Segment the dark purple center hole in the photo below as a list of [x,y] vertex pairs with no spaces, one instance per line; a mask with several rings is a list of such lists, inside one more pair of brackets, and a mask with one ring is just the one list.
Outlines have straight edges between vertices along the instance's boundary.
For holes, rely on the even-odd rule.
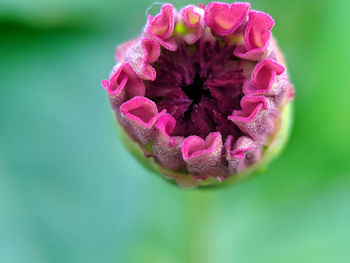
[[240,101],[243,95],[242,90],[242,86],[245,79],[243,74],[244,70],[241,61],[232,54],[233,47],[223,45],[217,41],[216,43],[209,43],[201,40],[190,47],[186,45],[182,42],[178,43],[178,49],[174,53],[163,49],[160,58],[153,64],[157,73],[157,78],[153,81],[145,81],[146,91],[146,96],[155,102],[159,111],[164,109],[176,119],[176,127],[171,135],[176,136],[185,136],[195,135],[205,138],[211,132],[221,132],[224,140],[228,135],[232,135],[236,138],[241,135],[241,132],[227,117],[232,114],[232,111],[240,108]]
[[202,96],[211,97],[212,97],[209,90],[207,89],[203,89],[204,80],[202,79],[201,78],[198,72],[196,72],[195,75],[193,82],[189,85],[186,85],[184,82],[183,85],[181,87],[182,90],[192,102],[191,106],[193,107],[194,104],[198,104],[201,100]]

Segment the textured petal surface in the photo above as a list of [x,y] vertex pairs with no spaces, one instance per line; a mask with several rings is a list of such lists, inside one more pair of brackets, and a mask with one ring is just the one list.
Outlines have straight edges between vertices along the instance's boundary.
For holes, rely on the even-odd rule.
[[175,19],[175,12],[174,7],[170,4],[166,4],[161,7],[161,12],[154,17],[149,14],[148,19],[145,29],[145,33],[158,41],[161,45],[167,49],[174,51],[177,47],[176,43],[171,37],[174,29]]
[[126,129],[133,135],[133,137],[143,144],[145,144],[152,139],[154,135],[154,131],[153,127],[156,122],[161,116],[165,114],[165,110],[159,113],[157,108],[154,102],[144,97],[135,97],[121,105],[120,110],[121,116]]
[[275,61],[271,59],[267,58],[257,64],[252,74],[251,79],[246,81],[243,87],[244,94],[249,95],[268,95],[266,96],[280,95],[282,86],[278,83],[279,81],[278,76],[282,74],[285,70],[283,66]]
[[145,93],[145,88],[142,80],[138,79],[136,74],[132,68],[129,63],[125,62],[115,66],[110,75],[110,80],[102,80],[102,85],[107,92],[113,108],[118,108],[124,101],[129,99],[135,96],[143,96]]
[[228,117],[231,121],[235,123],[242,131],[250,136],[254,139],[260,142],[265,143],[268,135],[272,132],[273,128],[273,119],[271,119],[270,111],[272,110],[268,101],[265,97],[261,96],[246,96],[242,98],[241,105],[242,110],[234,110],[231,116]]
[[204,20],[203,22],[204,11],[203,9],[192,5],[191,5],[184,7],[181,11],[181,17],[183,21],[186,30],[185,31],[183,35],[184,41],[189,45],[193,44],[198,41],[201,37],[204,29]]
[[117,46],[116,50],[115,51],[115,56],[117,63],[120,63],[125,62],[128,51],[131,48],[138,42],[138,39],[134,39],[127,42]]
[[226,159],[228,163],[228,167],[230,174],[234,174],[238,173],[242,171],[247,167],[259,160],[261,155],[261,149],[257,143],[248,137],[244,136],[240,137],[236,142],[232,136],[229,136],[225,143],[225,151]]
[[225,168],[222,163],[222,152],[223,146],[221,134],[217,132],[215,133],[210,133],[204,141],[201,137],[195,136],[191,136],[187,138],[184,142],[182,146],[182,154],[183,158],[186,163],[188,171],[193,174],[199,176],[207,177],[212,176],[219,176],[225,174]]
[[155,126],[156,128],[156,137],[154,141],[153,148],[153,154],[156,161],[165,167],[174,170],[178,170],[185,167],[185,163],[182,157],[181,147],[184,140],[184,137],[174,136],[176,137],[170,135],[173,131],[176,125],[176,120],[169,114],[167,114],[161,117],[160,117]]
[[212,2],[206,6],[205,11],[205,24],[212,29],[213,34],[220,36],[226,36],[231,34],[245,22],[250,8],[250,4],[242,2],[243,3],[238,3],[238,2],[230,4],[219,2]]
[[126,55],[126,59],[131,65],[137,74],[140,79],[147,80],[155,80],[156,76],[156,72],[154,68],[151,64],[155,62],[159,58],[160,54],[160,46],[157,41],[154,40],[147,37],[142,37],[134,46],[130,47],[131,52]]
[[252,10],[249,14],[249,20],[245,31],[244,36],[245,45],[240,46],[235,50],[234,54],[239,57],[243,59],[254,60],[260,60],[268,56],[271,52],[271,41],[270,43],[271,35],[271,30],[274,25],[274,21],[268,14],[261,12]]

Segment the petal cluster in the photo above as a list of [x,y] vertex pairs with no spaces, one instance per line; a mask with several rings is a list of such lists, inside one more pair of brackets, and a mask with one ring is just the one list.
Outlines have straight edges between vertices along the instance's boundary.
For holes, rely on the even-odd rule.
[[178,11],[170,4],[164,4],[158,14],[154,16],[149,15],[141,36],[117,47],[115,54],[117,63],[113,69],[108,80],[103,80],[102,85],[107,92],[112,107],[120,124],[129,137],[153,163],[154,167],[166,177],[185,187],[201,186],[230,180],[264,160],[269,148],[275,147],[277,139],[284,124],[285,111],[294,95],[294,87],[290,84],[283,57],[271,33],[275,22],[268,14],[250,9],[250,4],[246,2],[225,3],[221,2],[212,2],[207,5],[188,5]]

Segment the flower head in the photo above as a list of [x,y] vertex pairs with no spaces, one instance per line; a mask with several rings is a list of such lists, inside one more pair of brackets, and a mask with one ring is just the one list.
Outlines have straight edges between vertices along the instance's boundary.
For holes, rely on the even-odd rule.
[[108,80],[103,80],[102,85],[106,90],[112,107],[121,126],[127,135],[126,139],[153,163],[154,169],[183,187],[192,187],[233,181],[244,177],[276,155],[283,143],[289,123],[290,103],[294,96],[294,90],[289,81],[284,60],[271,33],[274,21],[268,14],[250,9],[250,3],[238,2],[230,4],[219,2],[212,2],[207,5],[190,5],[177,12],[171,4],[164,4],[156,16],[149,15],[141,36],[118,47],[116,53],[117,64],[113,69]]

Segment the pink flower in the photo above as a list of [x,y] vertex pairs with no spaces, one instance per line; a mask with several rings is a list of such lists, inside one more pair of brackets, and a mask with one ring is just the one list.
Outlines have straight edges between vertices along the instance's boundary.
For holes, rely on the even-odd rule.
[[191,187],[221,184],[241,179],[266,163],[276,155],[285,141],[290,120],[290,103],[294,96],[294,90],[289,80],[284,59],[271,33],[274,21],[268,14],[250,9],[250,4],[245,2],[228,4],[219,2],[212,2],[205,6],[187,6],[177,12],[171,4],[164,4],[156,16],[149,15],[141,36],[118,47],[116,51],[117,64],[111,72],[109,80],[103,80],[102,85],[106,90],[112,107],[130,145],[143,154],[142,158],[150,160],[152,167],[166,177],[185,187]]

